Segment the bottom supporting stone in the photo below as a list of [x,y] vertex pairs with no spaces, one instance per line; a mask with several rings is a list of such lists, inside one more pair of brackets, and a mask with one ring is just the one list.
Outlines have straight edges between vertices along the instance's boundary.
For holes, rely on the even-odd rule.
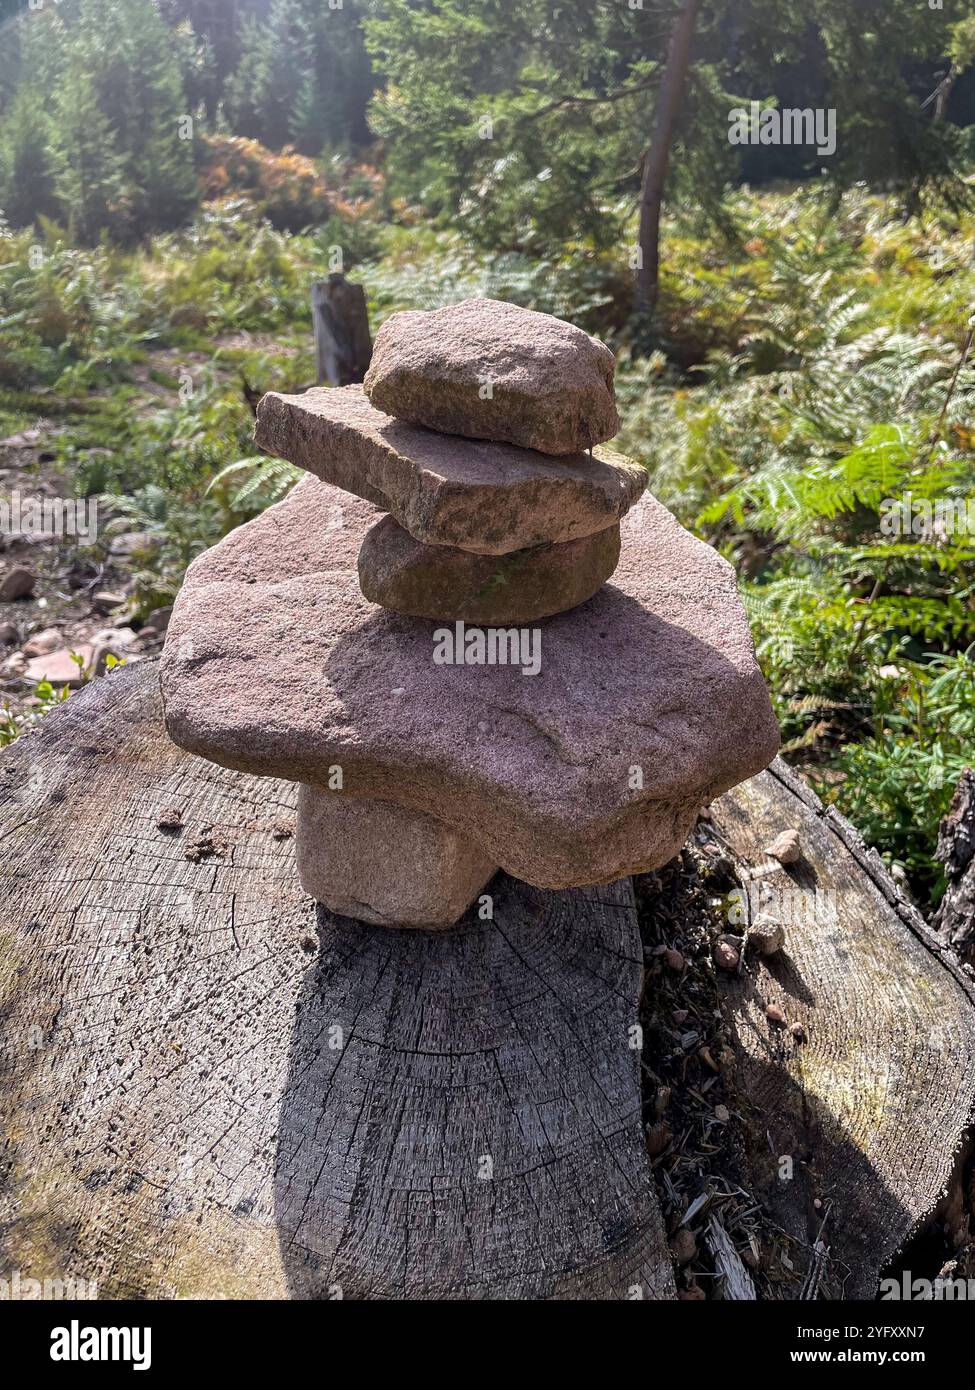
[[299,793],[296,847],[298,873],[303,890],[332,912],[380,926],[442,928],[455,924],[499,868],[477,846],[436,818],[383,801],[349,796],[302,785]]

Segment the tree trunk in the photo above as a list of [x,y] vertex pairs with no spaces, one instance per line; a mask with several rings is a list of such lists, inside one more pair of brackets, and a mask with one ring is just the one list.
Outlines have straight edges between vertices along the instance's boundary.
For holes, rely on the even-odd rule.
[[934,111],[933,118],[936,123],[940,123],[945,120],[952,92],[956,83],[958,74],[953,64],[949,64],[948,70],[938,88],[934,104]]
[[[728,792],[713,806],[714,824],[750,886],[749,901],[770,892],[768,914],[786,920],[786,949],[774,956],[751,960],[741,973],[722,977],[722,1008],[735,1025],[736,1089],[744,1104],[749,1143],[747,1187],[795,1243],[789,1268],[777,1271],[782,1297],[799,1297],[808,1280],[816,1280],[820,1297],[874,1298],[880,1273],[907,1241],[930,1221],[955,1170],[956,1158],[975,1106],[975,986],[893,883],[876,851],[867,850],[856,831],[777,759],[769,770]],[[798,829],[803,858],[788,866],[779,865],[763,849],[784,829]],[[791,1025],[802,1028],[805,1042],[793,1037]],[[770,1006],[786,1021],[769,1020]]]
[[652,142],[645,156],[640,204],[639,247],[640,260],[637,271],[635,309],[637,314],[648,318],[656,311],[659,283],[659,233],[664,188],[669,164],[674,125],[683,99],[690,59],[690,54],[700,0],[683,0],[671,33],[665,67],[657,99]]
[[342,274],[333,273],[324,282],[317,282],[312,286],[311,301],[316,350],[318,384],[329,383],[335,387],[362,382],[371,361],[372,349],[365,292],[362,286],[348,282]]

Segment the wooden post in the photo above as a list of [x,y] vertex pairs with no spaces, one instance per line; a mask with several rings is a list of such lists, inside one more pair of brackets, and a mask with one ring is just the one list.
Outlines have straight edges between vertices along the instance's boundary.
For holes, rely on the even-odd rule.
[[311,305],[316,348],[317,380],[319,386],[327,382],[335,387],[362,382],[370,362],[372,351],[365,292],[361,285],[350,283],[342,273],[332,273],[327,280],[313,283],[311,293]]

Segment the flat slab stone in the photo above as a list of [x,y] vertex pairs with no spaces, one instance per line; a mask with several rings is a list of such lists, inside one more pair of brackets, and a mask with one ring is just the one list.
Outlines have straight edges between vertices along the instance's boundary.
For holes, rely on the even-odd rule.
[[302,786],[298,800],[296,855],[299,878],[304,891],[332,912],[375,925],[440,929],[454,925],[499,868],[475,844],[434,817],[385,802]]
[[615,356],[605,345],[566,321],[503,301],[473,299],[428,312],[408,311],[392,314],[380,327],[364,385],[375,407],[400,419],[446,433],[510,443],[552,455],[568,455],[613,438],[620,428],[614,393]]
[[258,406],[255,440],[262,449],[289,460],[318,477],[386,510],[419,541],[497,555],[543,543],[564,543],[616,525],[646,488],[647,476],[642,466],[606,448],[557,460],[524,449],[444,435],[393,419],[370,405],[361,386],[314,388],[300,395],[266,394]]
[[[587,604],[541,622],[539,674],[522,675],[523,665],[441,665],[432,659],[446,631],[434,621],[393,614],[368,602],[359,587],[355,560],[366,532],[380,517],[374,508],[309,478],[278,504],[193,561],[175,606],[160,667],[167,729],[177,745],[230,768],[327,787],[332,765],[342,766],[345,792],[422,810],[460,829],[510,874],[541,887],[606,882],[665,863],[680,849],[701,804],[768,765],[778,746],[778,732],[730,565],[686,530],[649,495],[623,520],[621,561],[612,579]],[[328,528],[338,503],[345,500],[341,526]]]
[[568,543],[540,546],[499,556],[485,556],[453,548],[423,545],[388,516],[369,529],[358,555],[358,575],[363,594],[371,601],[396,612],[412,616],[489,625],[525,624],[568,610],[588,600],[613,574],[620,556],[620,534],[618,525]]

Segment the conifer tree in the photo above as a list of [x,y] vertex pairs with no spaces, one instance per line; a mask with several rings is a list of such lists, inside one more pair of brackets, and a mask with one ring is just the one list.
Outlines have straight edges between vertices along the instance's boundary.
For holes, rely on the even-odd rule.
[[83,242],[94,243],[102,232],[119,225],[123,218],[122,163],[113,129],[100,107],[93,77],[81,56],[75,54],[62,73],[55,95],[51,154],[56,198],[72,237]]
[[50,148],[52,135],[50,118],[36,89],[24,85],[16,93],[0,133],[0,208],[9,224],[15,227],[29,226],[41,215],[53,217],[57,210],[54,191],[54,178]]

